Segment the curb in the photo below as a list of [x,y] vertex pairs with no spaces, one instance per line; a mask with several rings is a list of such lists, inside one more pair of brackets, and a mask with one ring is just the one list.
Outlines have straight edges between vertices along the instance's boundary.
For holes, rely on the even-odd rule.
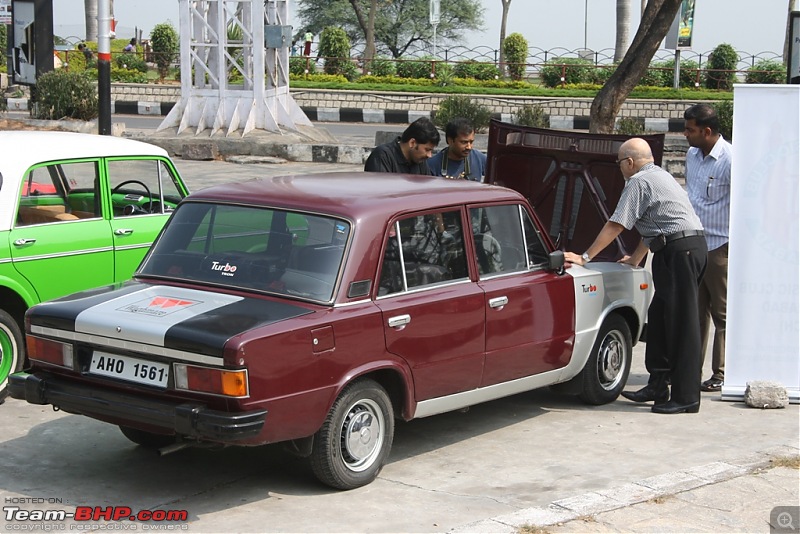
[[[311,121],[322,122],[344,122],[378,124],[408,124],[421,117],[431,118],[431,113],[426,111],[346,108],[302,107],[301,109]],[[176,104],[175,102],[135,101],[111,101],[111,114],[147,115],[166,116]],[[684,119],[664,118],[630,117],[643,124],[645,130],[657,133],[678,133],[684,130]],[[550,116],[550,129],[589,130],[589,116]],[[28,100],[24,98],[7,98],[8,110],[23,111],[28,110]],[[512,122],[512,114],[494,113],[490,117],[506,122]]]
[[787,446],[780,446],[726,462],[717,462],[651,477],[642,480],[595,492],[591,492],[551,502],[548,507],[533,507],[495,517],[466,524],[449,531],[451,533],[517,533],[522,527],[531,528],[541,528],[561,524],[588,516],[594,516],[661,497],[685,492],[743,476],[768,467],[772,458],[784,455],[796,455],[799,451]]

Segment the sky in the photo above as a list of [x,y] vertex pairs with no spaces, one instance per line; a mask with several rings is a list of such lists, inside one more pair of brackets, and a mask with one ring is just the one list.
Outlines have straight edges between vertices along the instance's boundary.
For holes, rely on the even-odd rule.
[[[507,33],[519,32],[528,40],[529,46],[547,50],[558,48],[574,50],[584,47],[584,41],[591,50],[613,49],[615,40],[615,20],[616,0],[512,0],[508,20]],[[788,0],[696,0],[694,23],[693,52],[700,53],[708,52],[721,43],[731,44],[738,52],[753,56],[766,51],[782,54],[785,30]],[[116,0],[114,6],[118,38],[126,39],[133,36],[135,28],[143,29],[145,38],[156,24],[167,21],[178,27],[178,0]],[[83,0],[53,0],[55,33],[76,42],[84,36]],[[464,45],[472,48],[482,46],[497,48],[502,13],[501,0],[481,0],[485,13],[485,31],[471,33],[465,37]],[[638,25],[642,0],[630,0],[632,16],[631,40]],[[290,0],[290,23],[299,28],[299,22],[292,19],[293,6],[296,0]]]

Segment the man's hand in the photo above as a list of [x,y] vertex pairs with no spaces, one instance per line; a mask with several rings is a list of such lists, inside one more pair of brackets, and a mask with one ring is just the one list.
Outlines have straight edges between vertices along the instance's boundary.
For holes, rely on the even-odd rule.
[[577,265],[584,266],[585,264],[581,256],[575,253],[571,252],[565,252],[564,256],[566,261]]

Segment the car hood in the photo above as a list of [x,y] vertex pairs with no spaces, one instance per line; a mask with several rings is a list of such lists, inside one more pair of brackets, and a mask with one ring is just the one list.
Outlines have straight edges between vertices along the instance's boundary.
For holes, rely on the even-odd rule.
[[27,314],[32,332],[73,332],[87,336],[99,336],[112,340],[120,348],[124,348],[124,342],[134,342],[222,358],[225,344],[232,337],[252,329],[313,312],[305,308],[289,303],[224,294],[185,288],[129,282],[121,286],[104,288],[80,293],[32,307]]
[[[516,190],[526,197],[547,229],[551,239],[557,248],[581,253],[589,247],[614,210],[626,182],[616,162],[619,146],[632,137],[623,135],[610,135],[534,128],[493,121],[490,125],[487,156],[486,181]],[[640,236],[635,230],[625,231],[595,259],[599,261],[614,261],[633,252],[640,241]],[[640,136],[650,144],[657,165],[661,165],[664,143],[664,134]]]

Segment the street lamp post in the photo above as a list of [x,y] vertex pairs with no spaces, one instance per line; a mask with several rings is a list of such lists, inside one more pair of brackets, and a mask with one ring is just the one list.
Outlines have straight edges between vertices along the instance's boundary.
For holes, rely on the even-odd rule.
[[588,0],[585,0],[584,21],[584,50],[588,49]]

